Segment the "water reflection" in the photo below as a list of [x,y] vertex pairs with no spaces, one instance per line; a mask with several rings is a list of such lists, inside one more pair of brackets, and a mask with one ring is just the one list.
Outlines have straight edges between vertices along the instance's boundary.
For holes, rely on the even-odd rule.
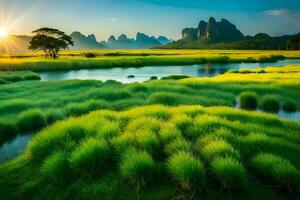
[[15,157],[24,150],[28,143],[32,138],[33,136],[30,134],[26,135],[19,135],[15,138],[12,140],[4,144],[0,147],[0,163],[1,163],[7,160],[11,159]]
[[[114,80],[125,83],[138,82],[143,82],[150,79],[150,77],[155,76],[159,78],[171,75],[178,74],[187,75],[193,77],[211,77],[215,76],[219,74],[223,74],[229,70],[235,69],[248,68],[252,68],[274,66],[282,66],[292,64],[300,64],[300,60],[283,60],[275,63],[238,63],[216,64],[204,64],[184,66],[154,66],[135,68],[136,67],[126,68],[118,68],[96,69],[70,70],[72,71],[61,71],[41,72],[40,74],[42,81],[61,80],[70,80],[74,79],[85,80],[104,80],[102,81],[110,80]],[[129,75],[134,75],[136,78],[128,78]]]
[[292,120],[300,122],[300,111],[294,112],[286,112],[282,110],[280,112],[279,110],[278,116],[283,117],[281,118],[286,118]]

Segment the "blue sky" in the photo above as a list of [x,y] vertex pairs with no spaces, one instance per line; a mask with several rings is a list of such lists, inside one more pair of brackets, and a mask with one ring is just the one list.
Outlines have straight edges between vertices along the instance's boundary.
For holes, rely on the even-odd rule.
[[86,34],[95,33],[99,40],[106,39],[112,34],[117,35],[124,33],[133,38],[138,31],[153,35],[165,35],[175,39],[179,39],[181,30],[186,27],[196,27],[198,23],[201,19],[207,20],[210,16],[214,16],[218,20],[222,18],[228,19],[238,26],[243,33],[252,35],[262,31],[272,35],[291,34],[300,32],[300,0],[253,0],[249,1],[237,0],[160,0],[0,0],[0,26],[9,26],[10,32],[17,34],[29,34],[34,29],[45,26],[58,28],[68,33],[76,30]]

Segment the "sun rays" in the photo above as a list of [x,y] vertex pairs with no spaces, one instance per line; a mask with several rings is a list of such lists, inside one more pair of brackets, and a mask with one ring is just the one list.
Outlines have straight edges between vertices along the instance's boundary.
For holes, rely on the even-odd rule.
[[20,44],[20,42],[17,37],[16,37],[11,33],[15,33],[18,32],[19,27],[24,21],[27,16],[31,13],[34,8],[34,4],[25,10],[18,12],[17,5],[18,1],[14,0],[13,0],[9,2],[10,3],[4,1],[0,1],[0,53],[11,53],[17,50],[21,50],[23,48],[24,44]]
[[0,40],[3,39],[7,38],[8,36],[8,32],[7,28],[3,27],[0,26]]

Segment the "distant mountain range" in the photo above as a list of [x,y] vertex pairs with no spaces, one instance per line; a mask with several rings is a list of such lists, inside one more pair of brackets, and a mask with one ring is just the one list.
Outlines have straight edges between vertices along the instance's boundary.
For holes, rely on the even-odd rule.
[[102,49],[107,47],[102,44],[98,43],[94,34],[89,34],[91,35],[86,36],[79,32],[74,32],[69,36],[71,36],[73,41],[74,41],[74,46],[71,46],[70,49]]
[[[74,45],[69,48],[73,50],[90,49],[146,49],[158,46],[167,44],[173,41],[164,36],[155,37],[153,36],[149,36],[143,33],[137,33],[136,38],[128,38],[125,34],[121,34],[117,39],[113,35],[106,41],[98,42],[94,34],[91,34],[86,36],[79,32],[74,32],[70,35],[74,41]],[[18,53],[29,52],[28,48],[31,37],[29,36],[22,36],[12,35],[5,40],[0,43],[0,53],[9,52]]]
[[266,50],[270,49],[274,50],[281,49],[299,49],[299,35],[287,35],[276,37],[272,37],[264,33],[260,33],[254,36],[246,36],[233,24],[227,20],[222,18],[220,22],[216,22],[215,18],[211,17],[208,22],[201,20],[197,28],[186,28],[182,30],[182,38],[178,41],[161,46],[155,48],[172,49],[241,49]]
[[95,35],[93,34],[86,36],[85,36],[79,32],[75,32],[70,35],[72,38],[75,45],[70,49],[99,49],[103,48],[114,49],[146,49],[151,48],[157,46],[164,45],[169,43],[173,41],[164,36],[160,36],[157,38],[153,36],[149,36],[143,33],[138,32],[135,39],[133,38],[128,38],[127,34],[122,34],[117,38],[113,35],[110,36],[107,41],[103,41],[99,42],[96,39]]
[[[208,21],[208,22],[201,20],[197,28],[186,28],[182,30],[182,37],[179,41],[174,41],[164,36],[155,37],[146,35],[146,34],[138,32],[135,38],[130,38],[126,35],[122,34],[116,38],[114,35],[110,36],[107,41],[97,41],[95,35],[91,34],[86,36],[79,32],[74,32],[70,35],[73,40],[75,45],[69,48],[74,50],[89,49],[146,49],[150,48],[167,49],[218,49],[263,50],[300,50],[300,33],[295,35],[287,35],[276,37],[272,37],[265,33],[260,33],[253,36],[246,36],[233,24],[226,19],[222,19],[218,22],[212,16]],[[12,52],[16,53],[29,52],[28,48],[31,37],[29,36],[20,36],[12,35],[5,40],[0,42],[0,52]]]

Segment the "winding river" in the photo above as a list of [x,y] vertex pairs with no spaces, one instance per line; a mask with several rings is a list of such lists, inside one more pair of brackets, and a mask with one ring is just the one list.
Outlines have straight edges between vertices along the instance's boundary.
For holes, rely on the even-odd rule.
[[[179,75],[187,75],[191,77],[212,77],[226,72],[233,69],[250,68],[267,67],[271,66],[278,67],[293,64],[300,64],[300,59],[298,60],[284,60],[273,63],[239,63],[217,64],[204,64],[184,66],[153,66],[134,68],[116,68],[94,69],[89,69],[66,71],[62,71],[40,72],[40,74],[42,81],[63,80],[70,80],[74,79],[83,80],[115,80],[123,83],[142,82],[149,80],[153,76],[159,78],[175,74]],[[19,135],[15,138],[0,146],[0,163],[15,157],[27,146],[28,142],[32,139],[33,135]],[[300,122],[300,112],[288,113],[281,111],[277,114],[281,117],[286,118]],[[130,78],[127,76],[134,75]]]
[[[100,80],[104,81],[109,80],[115,80],[123,83],[142,82],[149,80],[153,76],[160,78],[175,74],[178,75],[187,75],[191,77],[212,77],[217,75],[222,74],[230,70],[246,68],[253,68],[274,66],[275,67],[283,66],[293,64],[300,64],[300,59],[296,60],[283,60],[273,63],[239,63],[217,64],[204,64],[181,66],[151,66],[135,68],[134,67],[122,68],[114,68],[92,69],[75,70],[67,71],[57,71],[41,72],[39,73],[41,77],[42,81],[61,80],[70,80],[74,79],[83,80]],[[129,78],[130,74],[134,76],[134,78]]]

